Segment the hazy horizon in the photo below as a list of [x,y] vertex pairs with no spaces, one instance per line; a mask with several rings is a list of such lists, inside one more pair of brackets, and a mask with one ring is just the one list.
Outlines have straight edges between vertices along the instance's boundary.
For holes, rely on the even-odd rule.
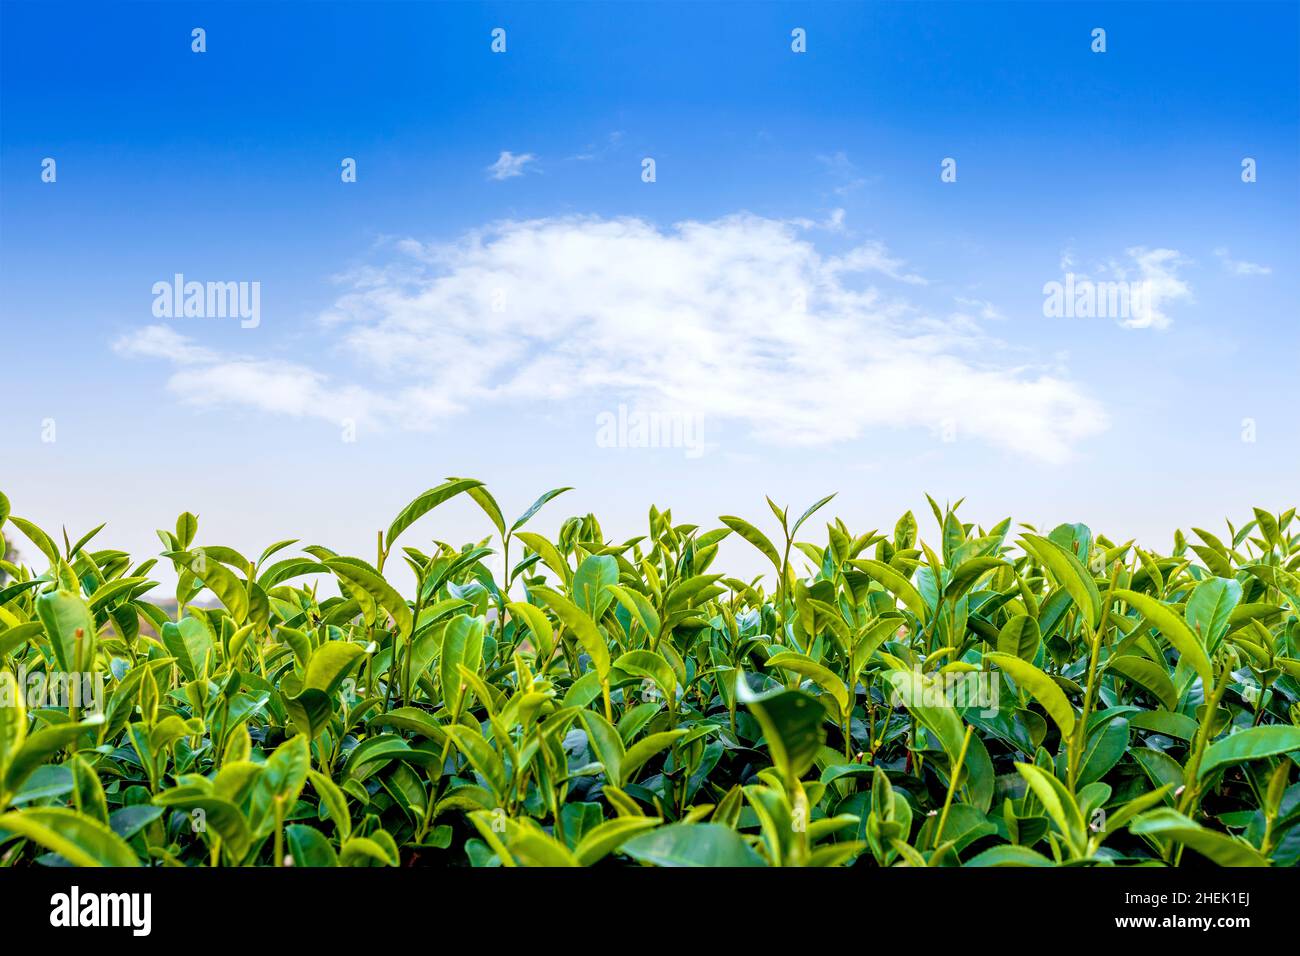
[[[575,486],[533,520],[548,534],[568,515],[594,512],[614,541],[644,533],[650,504],[708,528],[734,513],[772,530],[765,494],[796,513],[829,492],[839,494],[803,534],[822,542],[825,520],[841,516],[854,531],[887,530],[909,508],[929,541],[936,536],[925,493],[978,524],[1083,522],[1114,539],[1168,548],[1174,531],[1293,507],[1300,462],[1296,227],[1300,220],[1300,22],[1295,4],[779,4],[219,5],[5,3],[0,10],[0,312],[6,335],[0,484],[17,514],[73,539],[107,519],[97,544],[148,557],[183,510],[200,515],[200,539],[253,553],[283,537],[372,558],[375,536],[413,496],[453,475],[483,479],[511,519],[549,487]],[[417,542],[481,540],[493,530],[473,502],[455,500],[419,524]],[[1120,315],[1053,314],[1052,286],[1096,289]],[[738,573],[765,570],[744,542],[726,541],[724,564]],[[635,414],[652,412],[669,447],[647,447]],[[10,533],[27,561],[36,549]]]

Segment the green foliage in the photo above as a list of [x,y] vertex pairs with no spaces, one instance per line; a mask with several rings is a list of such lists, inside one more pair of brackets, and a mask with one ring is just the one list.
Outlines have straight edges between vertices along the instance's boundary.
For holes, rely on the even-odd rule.
[[[567,488],[545,492],[512,524],[482,482],[452,477],[416,498],[382,531],[370,560],[281,540],[252,561],[231,547],[203,543],[198,517],[186,511],[161,537],[160,558],[141,563],[92,543],[100,528],[65,546],[0,500],[0,517],[34,545],[36,567],[9,558],[0,592],[0,865],[589,866],[947,866],[1168,865],[1293,866],[1300,862],[1300,551],[1293,515],[1261,512],[1220,536],[1197,528],[1167,556],[1111,541],[1080,523],[1010,537],[1011,520],[980,528],[930,500],[939,531],[932,548],[909,511],[886,533],[854,534],[838,519],[816,534],[808,521],[832,501],[823,497],[790,523],[789,510],[768,502],[775,524],[726,515],[707,529],[652,507],[644,536],[610,542],[593,515],[567,518],[554,538],[522,528]],[[491,536],[458,548],[420,535],[439,505],[462,495],[481,508]],[[152,595],[156,560],[175,568],[176,603]],[[766,570],[748,582],[716,568],[723,553]],[[502,554],[503,575],[488,570],[493,552]]]

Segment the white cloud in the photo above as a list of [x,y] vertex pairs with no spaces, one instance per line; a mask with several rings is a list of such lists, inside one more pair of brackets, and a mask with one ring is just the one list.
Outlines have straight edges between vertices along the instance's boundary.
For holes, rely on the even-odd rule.
[[502,151],[497,160],[486,168],[489,178],[498,181],[523,175],[524,168],[527,164],[536,160],[536,155],[529,153],[516,155],[509,151]]
[[[1122,328],[1166,330],[1172,323],[1168,310],[1171,303],[1193,300],[1191,288],[1178,272],[1190,262],[1177,250],[1136,246],[1125,249],[1126,260],[1112,258],[1096,268],[1105,280],[1127,282],[1133,287],[1130,312],[1114,317]],[[1094,281],[1091,276],[1073,269],[1076,260],[1071,250],[1061,254],[1061,270],[1073,275],[1076,284]]]
[[601,160],[619,148],[624,138],[624,132],[615,130],[609,133],[603,145],[598,146],[593,143],[588,143],[581,152],[569,157],[570,160],[584,162]]
[[954,424],[960,440],[973,439],[1052,463],[1067,460],[1078,442],[1106,428],[1102,407],[1059,371],[1018,365],[971,315],[936,318],[870,281],[880,275],[909,287],[924,282],[877,241],[832,257],[818,251],[799,224],[741,214],[709,222],[688,221],[663,230],[641,219],[580,217],[501,222],[445,243],[393,242],[393,260],[359,270],[321,324],[339,350],[398,386],[380,389],[344,386],[305,364],[219,354],[194,344],[167,326],[152,326],[114,345],[120,354],[168,358],[176,365],[167,388],[187,402],[213,406],[243,405],[269,412],[423,429],[490,403],[523,406],[541,401],[595,399],[700,415],[707,421],[744,427],[759,441],[791,447],[852,440],[878,429],[906,429],[936,434]]
[[113,348],[118,354],[128,357],[162,358],[181,365],[185,365],[216,361],[217,354],[207,349],[191,344],[190,340],[167,325],[158,324],[145,327],[137,332],[119,337],[113,344]]
[[114,351],[123,356],[167,359],[178,367],[166,382],[168,390],[183,402],[197,406],[230,407],[246,406],[265,412],[323,419],[337,424],[347,420],[375,425],[396,415],[399,407],[387,398],[355,386],[338,387],[324,374],[299,363],[229,355],[195,345],[190,339],[166,325],[150,325],[113,342]]
[[1001,321],[1006,319],[1005,314],[994,304],[987,300],[961,296],[955,297],[955,301],[964,308],[974,310],[980,319],[987,321]]
[[927,280],[916,274],[907,272],[905,261],[892,257],[883,243],[872,241],[858,246],[842,256],[828,258],[825,263],[825,269],[830,274],[864,272],[878,272],[898,281],[916,285],[926,285]]
[[839,184],[833,188],[836,195],[845,196],[860,189],[868,183],[867,177],[862,176],[858,167],[842,149],[831,154],[818,155],[818,160]]
[[1131,328],[1167,328],[1172,322],[1165,309],[1170,302],[1192,299],[1190,287],[1176,273],[1187,262],[1177,250],[1134,247],[1125,250],[1125,254],[1133,261],[1133,268],[1122,267],[1118,270],[1120,278],[1142,282],[1146,291],[1145,302],[1135,315],[1121,324]]
[[1242,260],[1234,260],[1231,256],[1229,250],[1224,247],[1214,249],[1214,255],[1218,257],[1227,271],[1236,276],[1268,275],[1272,273],[1272,267]]
[[648,406],[679,409],[747,426],[761,440],[786,446],[852,440],[875,428],[939,429],[944,421],[956,422],[959,434],[1050,461],[1064,461],[1077,441],[1104,429],[1107,420],[1099,404],[1062,376],[997,361],[999,349],[968,317],[958,322],[930,318],[907,301],[887,295],[866,280],[875,273],[912,285],[925,282],[877,241],[836,256],[824,256],[792,223],[738,214],[711,222],[688,221],[664,231],[640,219],[567,218],[498,223],[447,243],[405,247],[408,254],[381,270],[366,269],[325,318],[348,351],[387,376],[412,383],[395,397],[410,421],[435,421],[487,402],[559,401],[583,396],[626,397]]

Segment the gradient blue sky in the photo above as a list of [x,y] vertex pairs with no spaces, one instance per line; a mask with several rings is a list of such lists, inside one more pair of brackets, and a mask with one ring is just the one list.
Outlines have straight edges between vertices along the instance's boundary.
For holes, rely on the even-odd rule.
[[[200,513],[202,539],[251,550],[290,535],[369,556],[374,535],[409,498],[451,474],[481,477],[515,514],[549,486],[576,485],[538,524],[595,510],[612,538],[640,534],[650,502],[705,525],[730,512],[766,521],[765,493],[796,508],[838,490],[834,511],[859,530],[890,525],[909,506],[926,522],[924,495],[966,499],[967,520],[1082,521],[1111,536],[1166,547],[1173,529],[1295,505],[1300,459],[1296,261],[1300,253],[1300,20],[1295,3],[472,4],[81,4],[5,2],[0,5],[0,315],[4,330],[0,481],[16,513],[75,535],[107,518],[102,542],[149,554],[183,508]],[[1135,250],[1167,250],[1165,328],[1128,328],[1108,319],[1045,319],[1042,288],[1068,268],[1100,278],[1142,268]],[[791,362],[769,353],[787,340],[773,317],[757,318],[759,345],[746,345],[748,296],[762,309],[771,264],[816,270],[866,249],[866,269],[833,277],[838,312],[814,294]],[[627,403],[659,401],[703,415],[708,451],[599,448],[594,416]],[[155,319],[151,286],[179,271],[193,279],[261,282],[261,324],[253,330],[222,319]],[[637,378],[657,322],[737,357],[735,374],[703,362],[697,398],[688,371],[652,370],[661,387]],[[521,308],[480,339],[466,294],[486,272],[515,283]],[[251,370],[311,385],[307,401],[241,393],[230,375]],[[462,541],[489,531],[472,505],[451,504],[425,533]],[[547,248],[568,241],[587,261],[536,291],[518,275],[548,268]],[[941,440],[931,398],[907,394],[910,380],[946,391],[942,407],[962,410],[954,443]],[[341,441],[338,395],[357,396],[368,409],[354,442]],[[339,304],[361,287],[398,308],[378,317]],[[482,372],[480,350],[527,343],[517,360]],[[413,386],[461,408],[404,413]],[[536,157],[509,179],[487,173],[503,151]],[[161,324],[186,362],[138,347]],[[500,253],[503,234],[538,257],[525,264]],[[1060,407],[1034,410],[1045,390],[1072,409],[1061,429]],[[701,265],[684,283],[662,255]],[[341,158],[357,159],[358,183],[340,183]],[[958,159],[958,182],[940,183],[942,158]],[[507,54],[489,52],[492,28],[507,29]],[[791,28],[807,29],[808,53],[791,53]],[[1257,159],[1258,183],[1241,183],[1241,158]],[[611,297],[636,315],[637,332],[625,331]],[[1092,28],[1107,29],[1107,53],[1089,51]],[[207,53],[190,52],[194,26],[207,29]],[[45,156],[58,160],[58,182],[40,182]],[[445,339],[437,309],[460,309]],[[645,156],[657,160],[657,182],[640,180]],[[609,228],[635,231],[637,242],[608,240]],[[567,307],[577,323],[556,333],[556,316]],[[41,442],[43,420],[55,420],[57,441]],[[1244,418],[1256,421],[1257,441],[1242,442]]]

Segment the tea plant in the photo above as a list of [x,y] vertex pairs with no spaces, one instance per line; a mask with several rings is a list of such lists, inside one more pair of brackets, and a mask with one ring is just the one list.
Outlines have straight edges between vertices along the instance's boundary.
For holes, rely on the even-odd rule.
[[[910,511],[888,532],[853,533],[838,519],[814,535],[809,522],[830,496],[794,518],[770,501],[775,538],[737,516],[705,529],[651,507],[645,535],[611,543],[593,515],[565,520],[555,541],[526,529],[532,517],[566,488],[545,493],[512,524],[482,482],[455,477],[419,496],[392,521],[368,559],[280,540],[252,559],[230,547],[201,543],[192,513],[161,532],[162,554],[137,564],[124,552],[92,546],[102,527],[62,544],[0,502],[0,533],[21,535],[44,558],[45,571],[4,559],[0,600],[0,857],[5,865],[907,866],[1214,864],[1291,867],[1300,859],[1300,542],[1291,511],[1176,539],[1167,556],[1065,524],[1044,535],[1025,525],[974,526],[931,500],[937,545],[922,542]],[[416,524],[440,504],[462,494],[480,506],[493,533],[463,548],[418,538]],[[771,563],[771,575],[744,581],[714,569],[720,543],[733,535]],[[174,611],[149,575],[161,560],[177,574]],[[395,561],[413,571],[416,588],[405,596],[388,580]],[[484,560],[502,555],[503,580]]]

